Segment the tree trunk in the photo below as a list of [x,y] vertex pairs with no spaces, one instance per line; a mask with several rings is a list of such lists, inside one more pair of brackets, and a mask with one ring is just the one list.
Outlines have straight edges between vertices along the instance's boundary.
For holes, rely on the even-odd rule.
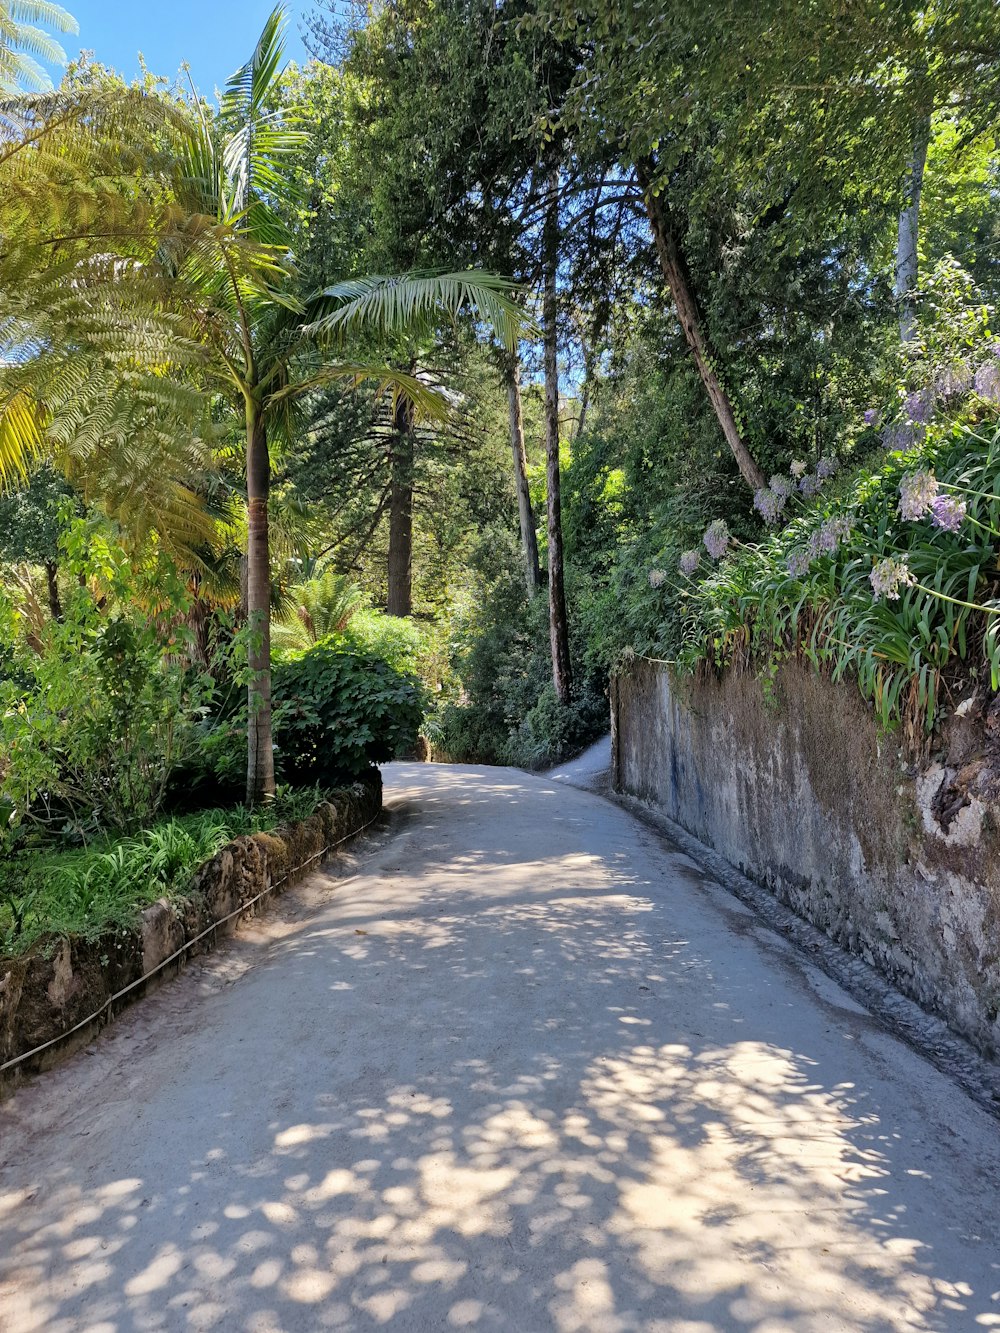
[[559,387],[557,353],[557,306],[556,302],[559,237],[558,206],[558,168],[551,168],[549,180],[549,198],[542,236],[543,290],[542,308],[547,480],[547,506],[550,640],[554,688],[560,702],[569,705],[572,685],[564,581],[561,515],[559,440]]
[[534,596],[541,584],[536,530],[526,471],[526,457],[520,384],[520,367],[516,352],[505,358],[504,373],[508,400],[510,437],[513,462],[513,473],[518,505],[521,539],[527,589],[530,596]]
[[928,114],[921,117],[915,128],[911,156],[904,181],[902,207],[899,218],[895,279],[895,293],[897,302],[901,342],[909,342],[916,332],[916,306],[914,294],[918,278],[918,245],[920,201],[931,128],[931,118]]
[[671,294],[675,310],[716,416],[745,482],[753,491],[766,486],[766,479],[743,439],[730,398],[716,371],[712,352],[693,288],[686,260],[674,231],[668,203],[662,195],[654,195],[652,188],[654,169],[651,158],[637,163],[637,177],[644,194],[644,201],[663,275]]
[[265,424],[256,409],[247,407],[247,488],[248,508],[247,609],[250,632],[248,659],[250,678],[248,685],[248,760],[246,797],[248,805],[255,805],[274,796],[275,789],[271,702],[270,618],[271,591],[268,516],[270,468]]
[[59,592],[57,576],[58,568],[55,560],[45,560],[45,566],[49,606],[53,621],[62,622],[63,618],[63,611]]
[[388,615],[408,617],[412,614],[412,544],[414,445],[412,405],[400,395],[394,407],[393,433],[390,451],[390,472],[391,476],[388,563]]

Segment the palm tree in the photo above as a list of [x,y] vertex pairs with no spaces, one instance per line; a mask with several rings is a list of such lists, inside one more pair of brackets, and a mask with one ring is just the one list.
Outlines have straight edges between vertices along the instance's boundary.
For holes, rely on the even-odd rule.
[[23,88],[42,89],[50,87],[50,81],[39,61],[64,65],[66,58],[63,48],[37,25],[42,24],[61,32],[77,34],[79,30],[75,19],[60,6],[47,0],[0,0],[0,92],[13,92]]
[[0,97],[0,484],[20,483],[33,463],[49,457],[83,494],[116,518],[137,546],[150,536],[183,563],[198,566],[197,552],[214,538],[216,516],[204,502],[213,466],[211,406],[193,372],[205,355],[178,313],[167,308],[155,261],[161,247],[186,220],[171,195],[162,163],[190,127],[190,118],[163,99],[105,78],[75,81],[52,93]]
[[33,457],[49,454],[80,483],[107,497],[110,509],[154,530],[167,547],[194,564],[212,524],[203,502],[210,459],[209,405],[226,402],[240,417],[245,443],[249,703],[247,800],[255,803],[274,793],[270,687],[270,551],[268,521],[271,450],[294,442],[299,404],[325,386],[375,381],[378,390],[426,415],[445,415],[444,396],[411,375],[346,355],[351,337],[426,331],[465,311],[513,346],[523,318],[504,281],[481,273],[425,274],[357,279],[303,295],[285,220],[296,202],[286,166],[305,138],[274,105],[283,59],[284,11],[272,11],[248,63],[229,80],[218,117],[211,119],[197,98],[191,115],[136,89],[100,88],[0,101],[0,395],[0,479],[24,470]]
[[199,106],[197,128],[188,141],[175,193],[188,218],[160,254],[170,299],[204,349],[204,381],[243,415],[246,442],[248,663],[249,667],[247,801],[254,804],[274,794],[270,653],[271,580],[268,509],[272,449],[294,442],[298,406],[312,394],[331,385],[375,380],[378,391],[409,402],[416,413],[443,416],[448,400],[415,377],[389,367],[346,357],[347,344],[353,335],[383,336],[430,327],[464,311],[487,324],[508,347],[515,343],[522,325],[521,310],[508,294],[509,283],[484,273],[420,274],[350,280],[303,297],[291,250],[292,238],[283,221],[295,201],[285,165],[304,137],[274,105],[283,62],[285,13],[279,5],[268,18],[250,60],[227,82],[218,119],[212,122]]

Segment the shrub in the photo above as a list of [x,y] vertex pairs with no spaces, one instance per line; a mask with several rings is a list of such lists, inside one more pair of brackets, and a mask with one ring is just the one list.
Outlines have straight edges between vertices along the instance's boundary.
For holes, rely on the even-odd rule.
[[414,745],[423,715],[423,694],[417,678],[398,671],[376,655],[344,651],[336,640],[321,641],[295,660],[276,664],[272,685],[276,716],[276,770],[284,781],[329,786],[364,776],[376,764],[385,762]]
[[0,684],[0,752],[3,768],[0,793],[12,812],[12,825],[39,823],[83,836],[101,827],[127,833],[149,822],[161,808],[172,771],[195,746],[194,725],[211,691],[207,680],[165,660],[159,629],[137,614],[117,614],[104,618],[85,589],[67,605],[64,622],[52,622],[36,653],[24,652],[18,656],[19,676]]
[[[1000,432],[995,425],[986,432],[959,425],[930,435],[922,445],[889,453],[845,482],[832,500],[818,502],[765,542],[729,553],[707,577],[690,587],[686,601],[686,637],[677,664],[692,670],[706,658],[718,667],[749,657],[767,674],[789,653],[798,653],[817,667],[854,678],[886,727],[906,715],[913,726],[933,727],[943,673],[986,675],[995,691],[1000,685],[1000,607],[995,548],[1000,532]],[[935,514],[931,493],[954,508],[954,513]]]
[[543,768],[560,763],[576,754],[590,742],[608,729],[607,702],[604,697],[587,690],[574,698],[568,707],[558,700],[553,685],[546,685],[534,707],[530,709],[517,729],[510,735],[504,748],[506,762],[525,768]]

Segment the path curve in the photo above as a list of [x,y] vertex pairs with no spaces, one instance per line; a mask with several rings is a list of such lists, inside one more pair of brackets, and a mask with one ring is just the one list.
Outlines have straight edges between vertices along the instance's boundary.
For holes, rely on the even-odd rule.
[[832,1330],[986,1330],[1000,1326],[1000,1131],[996,1122],[656,835],[598,795],[512,770],[394,764],[386,772],[392,826],[362,854],[358,875],[340,883],[318,874],[272,914],[137,1008],[90,1048],[0,1106],[0,1327],[7,1333],[129,1333],[133,1330],[480,1330],[501,1333],[828,1333]]

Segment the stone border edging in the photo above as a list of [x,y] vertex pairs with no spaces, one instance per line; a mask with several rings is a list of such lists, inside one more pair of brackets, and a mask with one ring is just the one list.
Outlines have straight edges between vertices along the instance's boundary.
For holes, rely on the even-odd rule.
[[992,1116],[1000,1118],[1000,1068],[988,1061],[943,1021],[894,988],[887,978],[861,958],[846,951],[822,931],[792,911],[765,888],[751,880],[656,807],[636,797],[613,789],[600,793],[623,808],[691,858],[715,882],[750,908],[760,922],[782,936],[862,1005],[892,1034],[906,1043],[962,1087],[971,1098]]
[[0,1097],[12,1091],[26,1075],[48,1069],[85,1044],[122,1009],[151,990],[164,977],[177,973],[189,958],[207,951],[296,879],[337,844],[355,836],[374,821],[382,809],[381,779],[337,791],[306,820],[233,839],[196,871],[185,896],[171,901],[163,898],[145,908],[137,928],[111,930],[94,941],[64,936],[54,950],[52,937],[40,940],[23,955],[0,959],[0,1066],[15,1061],[6,1071],[0,1068]]

